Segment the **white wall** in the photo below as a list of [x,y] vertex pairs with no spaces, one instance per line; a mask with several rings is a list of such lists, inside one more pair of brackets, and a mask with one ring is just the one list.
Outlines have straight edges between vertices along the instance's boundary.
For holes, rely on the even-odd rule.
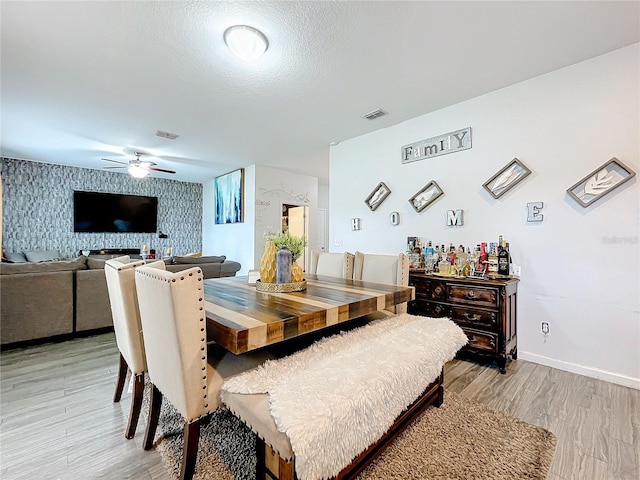
[[245,167],[244,191],[244,223],[215,225],[214,192],[214,181],[212,180],[203,185],[203,255],[224,255],[230,260],[238,261],[242,266],[237,275],[245,275],[253,266],[254,257],[255,211],[254,205],[255,200],[256,166]]
[[[638,243],[640,213],[638,176],[587,208],[579,207],[565,190],[614,156],[638,173],[640,137],[640,45],[635,45],[541,76],[394,126],[346,141],[330,149],[330,251],[359,250],[371,253],[396,253],[405,249],[407,236],[416,236],[447,244],[475,245],[481,241],[495,241],[500,233],[510,242],[514,263],[522,265],[518,310],[518,338],[520,358],[640,388],[639,248]],[[402,165],[400,149],[404,145],[466,127],[472,127],[473,147],[469,150]],[[523,161],[534,173],[498,200],[494,200],[481,185],[515,156]],[[446,194],[418,215],[407,200],[431,180],[436,180]],[[393,191],[377,211],[371,212],[363,201],[381,180]],[[526,203],[544,201],[543,223],[526,223]],[[464,209],[463,227],[445,227],[447,209]],[[391,211],[401,212],[401,225],[392,227],[387,220]],[[545,343],[540,331],[541,321],[550,322],[550,334]],[[362,217],[362,231],[351,231],[350,218]]]
[[318,207],[318,178],[264,166],[256,166],[255,205],[255,242],[254,265],[258,270],[264,246],[264,234],[269,230],[276,232],[281,231],[282,204],[309,206],[309,231],[308,238],[314,238],[316,226],[312,220],[316,217],[315,212]]
[[310,236],[314,234],[316,227],[311,220],[316,217],[313,214],[317,208],[318,196],[318,178],[258,165],[253,165],[245,169],[244,223],[215,225],[213,179],[203,185],[203,255],[225,255],[228,259],[240,262],[242,267],[237,275],[246,275],[249,270],[258,269],[264,245],[263,235],[269,226],[276,232],[280,231],[282,210],[282,204],[307,205],[311,213],[309,225]]

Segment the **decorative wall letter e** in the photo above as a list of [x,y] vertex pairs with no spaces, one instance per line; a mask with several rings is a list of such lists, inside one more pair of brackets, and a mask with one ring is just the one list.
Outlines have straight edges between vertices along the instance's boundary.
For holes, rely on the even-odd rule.
[[543,216],[540,212],[543,207],[543,202],[531,202],[527,204],[527,222],[539,222],[543,221]]

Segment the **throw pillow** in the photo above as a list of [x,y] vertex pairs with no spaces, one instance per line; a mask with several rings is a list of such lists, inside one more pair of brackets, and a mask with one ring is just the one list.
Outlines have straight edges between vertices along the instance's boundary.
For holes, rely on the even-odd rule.
[[38,262],[49,261],[59,259],[62,257],[58,251],[51,250],[49,251],[33,251],[29,252],[29,251],[24,252],[25,258],[26,256],[27,261],[32,262]]
[[13,263],[23,263],[27,262],[27,259],[23,253],[19,252],[5,252],[4,257],[3,259],[8,262]]

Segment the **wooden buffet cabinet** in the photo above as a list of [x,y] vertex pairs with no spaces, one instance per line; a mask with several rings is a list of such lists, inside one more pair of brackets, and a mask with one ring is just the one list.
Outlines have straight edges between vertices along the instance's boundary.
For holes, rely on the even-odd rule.
[[495,357],[501,373],[505,373],[507,360],[509,356],[513,359],[517,359],[517,290],[518,278],[508,277],[496,279],[482,279],[447,277],[415,272],[409,274],[409,285],[415,287],[416,299],[409,303],[408,311],[413,314],[434,317],[449,317],[462,328],[470,341],[462,351],[478,355]]

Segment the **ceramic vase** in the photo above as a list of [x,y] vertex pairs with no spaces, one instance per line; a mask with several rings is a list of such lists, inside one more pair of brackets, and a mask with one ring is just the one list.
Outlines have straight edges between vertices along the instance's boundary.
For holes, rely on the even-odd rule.
[[276,283],[276,261],[277,249],[273,241],[267,241],[260,263],[260,280],[264,283]]
[[292,263],[291,272],[291,281],[294,282],[301,282],[303,279],[303,270],[301,266],[295,262]]
[[276,282],[279,284],[287,283],[291,283],[292,279],[291,270],[292,272],[292,257],[291,253],[286,246],[282,246],[277,253],[276,278]]

